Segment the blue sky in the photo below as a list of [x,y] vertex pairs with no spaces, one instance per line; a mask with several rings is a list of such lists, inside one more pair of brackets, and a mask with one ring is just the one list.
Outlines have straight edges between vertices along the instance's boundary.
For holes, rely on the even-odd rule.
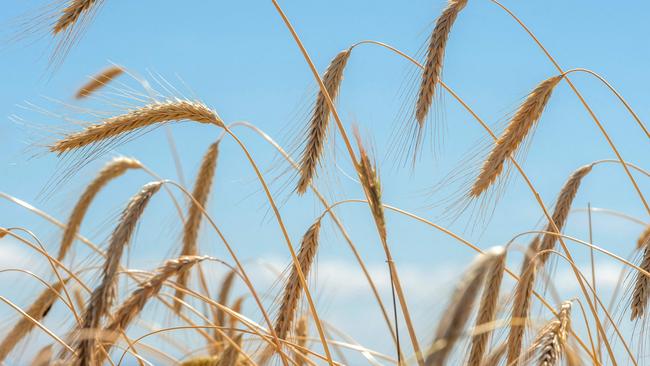
[[[216,110],[226,122],[250,121],[289,148],[306,120],[316,89],[312,74],[270,2],[192,2],[108,1],[56,72],[46,72],[52,43],[48,38],[5,44],[0,51],[0,119],[0,190],[32,203],[63,221],[82,188],[107,159],[118,154],[136,157],[163,177],[179,181],[164,130],[159,129],[102,156],[50,193],[38,195],[60,169],[56,158],[37,145],[52,139],[60,128],[75,129],[69,122],[22,108],[29,103],[68,115],[71,110],[47,99],[100,110],[114,110],[98,101],[76,103],[71,97],[88,76],[114,62],[141,76],[164,78],[186,95],[194,95]],[[444,95],[431,122],[445,126],[443,146],[434,160],[427,144],[415,170],[397,166],[387,153],[400,124],[399,109],[413,107],[403,95],[416,88],[417,73],[405,60],[373,45],[356,48],[346,69],[338,107],[345,125],[359,124],[364,136],[372,140],[380,167],[385,201],[447,226],[482,248],[504,244],[517,233],[539,227],[542,215],[529,190],[515,173],[490,222],[467,231],[464,222],[438,221],[445,209],[430,205],[443,197],[423,195],[458,165],[466,166],[465,172],[476,173],[466,156],[487,141],[487,135],[450,95]],[[648,117],[650,51],[643,44],[650,30],[646,17],[648,5],[642,2],[623,7],[615,2],[526,1],[506,3],[536,34],[565,69],[584,67],[600,73],[624,95],[643,121]],[[445,60],[444,79],[491,127],[499,126],[536,84],[557,72],[539,49],[513,20],[490,1],[470,1],[453,28]],[[417,59],[444,1],[364,1],[286,2],[281,3],[321,72],[338,51],[366,38],[389,43]],[[556,90],[532,140],[523,165],[547,205],[551,205],[567,176],[578,166],[615,156],[570,88],[563,82]],[[210,212],[240,253],[254,268],[260,260],[286,265],[288,253],[259,186],[239,149],[228,139],[222,146]],[[442,273],[457,273],[475,253],[431,228],[394,214],[388,214],[390,240],[399,267],[413,276],[413,307],[425,340],[444,302],[433,292],[420,291],[419,277],[432,275],[437,286]],[[650,162],[647,139],[623,107],[600,82],[582,73],[571,77],[608,130],[624,158],[646,168]],[[147,269],[176,254],[181,230],[167,196],[160,195],[146,214],[130,254],[130,262]],[[648,216],[619,165],[608,164],[597,167],[586,180],[573,207],[595,206],[620,211],[647,222]],[[81,232],[102,244],[126,199],[151,178],[141,173],[131,173],[110,186],[95,202]],[[325,313],[362,341],[365,333],[354,320],[366,314],[371,294],[360,285],[365,300],[350,307],[350,296],[332,291],[338,284],[326,281],[316,295]],[[204,151],[221,133],[215,128],[184,123],[171,126],[187,181],[192,179]],[[382,254],[366,208],[352,203],[338,210],[364,256],[381,277]],[[628,255],[642,226],[603,214],[594,214],[594,242],[621,255]],[[294,244],[322,209],[313,196],[297,197],[282,189],[286,174],[274,186]],[[363,197],[357,185],[344,175],[353,172],[338,137],[335,164],[329,159],[319,181],[332,200]],[[58,230],[4,201],[0,213],[0,225],[31,228],[51,251],[58,247]],[[325,278],[352,266],[353,259],[330,221],[324,229],[321,259]],[[273,149],[248,130],[236,130],[262,168],[274,168],[266,177],[272,180],[280,170]],[[1,21],[5,24],[40,5],[38,1],[5,4]],[[201,245],[204,252],[226,259],[226,254],[212,231],[205,229]],[[586,215],[578,212],[570,217],[567,234],[587,238]],[[375,336],[366,343],[386,350],[387,339]],[[587,264],[588,252],[576,246],[578,262]],[[636,173],[642,191],[649,192],[649,179]],[[601,257],[603,271],[611,274],[611,261]],[[40,258],[29,263],[46,272],[45,262]],[[510,256],[513,268],[518,267],[518,252]],[[11,246],[19,254],[31,255],[28,249]],[[39,285],[18,276],[32,290]],[[86,251],[81,248],[75,260],[82,261]],[[16,123],[12,115],[20,116],[26,123]],[[366,319],[376,321],[378,314],[373,313]]]

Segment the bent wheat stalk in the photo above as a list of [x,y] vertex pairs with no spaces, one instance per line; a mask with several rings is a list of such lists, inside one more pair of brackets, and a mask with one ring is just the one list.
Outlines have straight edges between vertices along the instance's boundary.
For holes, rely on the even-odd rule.
[[502,171],[506,160],[516,151],[523,141],[529,134],[541,116],[549,100],[553,90],[562,78],[562,74],[550,78],[542,82],[533,90],[515,113],[505,131],[497,140],[494,147],[483,164],[480,172],[476,180],[469,193],[470,197],[478,197],[490,187],[496,180]]
[[201,123],[212,124],[223,127],[223,122],[215,112],[200,102],[186,100],[174,99],[161,102],[156,102],[114,117],[106,119],[99,123],[88,126],[85,130],[67,135],[50,146],[50,151],[60,155],[64,153],[97,143],[140,129],[162,123],[185,120],[189,120]]
[[73,209],[68,219],[67,225],[65,228],[57,257],[59,261],[63,260],[71,247],[77,233],[84,217],[91,203],[100,190],[112,180],[122,175],[129,169],[139,169],[143,167],[140,162],[134,159],[123,157],[118,157],[107,163],[102,169],[91,183],[87,187]]
[[124,73],[124,69],[121,66],[113,65],[101,71],[101,72],[94,76],[76,92],[75,97],[77,99],[82,99],[87,97],[94,93],[94,92],[108,84],[111,81],[119,76]]
[[[190,203],[187,220],[185,222],[183,230],[183,243],[181,251],[181,255],[193,256],[198,254],[197,240],[201,222],[203,217],[200,207],[205,207],[212,187],[219,149],[219,141],[210,145],[202,160],[195,183],[194,189],[192,194],[194,198]],[[189,271],[183,270],[178,272],[177,281],[179,288],[175,291],[174,310],[177,312],[181,311],[182,303],[185,293],[180,289],[187,287],[189,276]]]
[[[301,195],[305,193],[316,174],[316,170],[320,162],[326,141],[330,115],[331,112],[323,93],[319,91],[310,121],[308,127],[308,132],[307,141],[301,156],[299,164],[300,168],[299,172],[300,176],[296,189],[297,193]],[[351,53],[351,49],[347,49],[342,51],[332,60],[323,77],[323,82],[332,100],[336,100],[337,96],[343,76],[343,72]]]
[[448,4],[438,19],[430,38],[426,59],[424,66],[418,97],[415,110],[415,117],[421,129],[423,127],[433,99],[436,87],[440,79],[442,71],[445,51],[448,38],[454,23],[459,13],[467,5],[467,0],[449,0]]

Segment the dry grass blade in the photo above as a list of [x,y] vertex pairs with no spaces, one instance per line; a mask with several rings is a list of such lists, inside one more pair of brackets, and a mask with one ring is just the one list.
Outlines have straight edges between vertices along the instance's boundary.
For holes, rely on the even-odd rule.
[[77,233],[84,217],[91,203],[100,190],[112,180],[122,175],[129,169],[138,169],[142,167],[141,163],[134,159],[123,157],[118,157],[106,164],[91,183],[87,187],[73,209],[68,219],[67,225],[64,232],[57,257],[59,261],[63,260],[71,247]]
[[[26,311],[27,314],[37,321],[41,321],[47,314],[57,299],[59,291],[63,288],[65,281],[63,282],[58,282],[51,287],[45,289],[30,306]],[[15,347],[35,326],[34,322],[26,317],[22,317],[14,326],[5,337],[0,344],[0,362],[3,362],[9,354]]]
[[503,170],[506,161],[518,148],[539,119],[550,98],[553,90],[562,78],[562,75],[552,77],[542,82],[533,90],[515,113],[508,125],[505,131],[497,140],[494,147],[486,159],[476,180],[469,193],[470,197],[478,197],[494,183]]
[[563,303],[557,319],[550,322],[543,328],[533,345],[533,350],[538,353],[536,364],[540,366],[554,366],[559,364],[562,358],[567,342],[567,336],[571,326],[570,322],[571,304],[570,302]]
[[[203,217],[201,208],[205,208],[213,183],[219,149],[219,141],[210,145],[202,160],[195,183],[194,189],[192,195],[194,199],[190,201],[187,220],[185,222],[183,232],[183,243],[181,251],[181,255],[191,256],[198,255],[198,249],[197,240],[201,222]],[[190,272],[183,270],[178,273],[177,281],[180,288],[187,287]],[[181,309],[184,292],[179,289],[175,292],[174,310],[178,313]]]
[[[307,141],[300,159],[300,175],[296,190],[300,194],[304,194],[315,176],[324,148],[326,141],[330,115],[331,111],[325,97],[320,90],[318,95],[308,127],[308,132]],[[332,60],[323,77],[323,82],[331,99],[335,100],[337,96],[343,76],[343,72],[352,49],[347,49],[342,51]]]
[[438,18],[430,39],[420,87],[415,112],[416,119],[421,127],[423,127],[434,96],[435,90],[440,80],[447,41],[453,25],[459,13],[467,5],[467,0],[449,0],[448,4],[439,18]]
[[[123,211],[118,224],[111,236],[106,259],[102,269],[101,282],[92,292],[89,303],[85,309],[82,318],[82,323],[79,328],[80,331],[95,331],[99,330],[102,318],[106,316],[114,302],[116,295],[116,284],[119,266],[124,250],[130,239],[143,212],[151,198],[162,186],[162,182],[153,182],[144,186],[136,195],[132,197],[127,206]],[[94,365],[96,339],[92,336],[85,336],[76,342],[76,346],[79,365]]]
[[[572,203],[580,187],[582,180],[592,169],[593,165],[589,164],[581,167],[574,171],[565,183],[560,192],[555,204],[555,208],[552,217],[555,226],[549,223],[545,230],[551,233],[544,234],[539,245],[539,251],[547,251],[553,249],[557,240],[557,235],[553,234],[556,226],[560,233],[565,225],[571,208]],[[550,252],[540,253],[540,265],[543,266],[550,256]]]
[[175,99],[162,102],[156,102],[114,117],[108,118],[97,124],[88,126],[83,131],[67,135],[50,146],[50,151],[60,154],[94,144],[140,129],[162,123],[185,120],[189,120],[201,123],[224,126],[222,121],[216,113],[200,102]]
[[[506,258],[506,251],[504,250],[502,254],[495,258],[487,271],[485,287],[484,287],[476,321],[476,327],[490,323],[495,320],[501,284],[505,272]],[[475,335],[472,340],[468,365],[479,365],[485,353],[490,337],[491,331],[486,331]]]
[[97,6],[104,0],[71,0],[63,10],[62,13],[56,22],[52,30],[52,34],[56,35],[74,26],[80,19],[83,15],[88,13],[92,8]]
[[537,235],[529,245],[527,252],[521,267],[520,277],[515,289],[512,314],[511,319],[512,323],[509,331],[507,343],[507,355],[508,365],[516,363],[521,353],[521,349],[524,335],[528,321],[528,317],[531,305],[532,297],[536,275],[536,271],[538,264],[538,259],[533,257],[538,249],[541,238]]
[[637,241],[637,249],[641,249],[646,247],[650,242],[650,225],[647,225],[645,229],[639,237]]
[[[126,330],[130,324],[140,313],[148,301],[159,293],[165,281],[182,271],[187,269],[208,258],[201,256],[184,256],[177,259],[166,261],[164,265],[158,269],[154,275],[147,281],[139,286],[128,299],[124,301],[114,313],[112,322],[107,325],[104,333],[115,335],[122,330]],[[106,348],[106,353],[101,355],[107,354],[114,342],[105,342]],[[101,364],[103,360],[98,356],[97,364]]]
[[431,349],[425,360],[425,366],[440,366],[444,365],[456,342],[463,332],[465,325],[471,314],[476,299],[484,282],[485,275],[495,260],[499,260],[504,254],[504,247],[495,247],[477,257],[468,269],[467,269],[458,283],[445,310],[443,317],[439,323]]
[[117,77],[124,73],[124,69],[119,66],[115,65],[107,68],[103,70],[99,73],[91,78],[91,80],[89,81],[80,88],[75,95],[75,99],[80,99],[85,98],[104,86]]
[[[643,316],[645,313],[650,295],[650,278],[641,272],[637,271],[631,302],[631,320],[637,319]],[[646,244],[643,255],[643,260],[639,267],[646,271],[650,271],[650,242]]]
[[306,350],[308,333],[308,324],[306,316],[302,316],[297,322],[295,331],[296,335],[296,341],[297,347],[294,359],[296,366],[303,366],[305,363],[305,359],[309,356]]

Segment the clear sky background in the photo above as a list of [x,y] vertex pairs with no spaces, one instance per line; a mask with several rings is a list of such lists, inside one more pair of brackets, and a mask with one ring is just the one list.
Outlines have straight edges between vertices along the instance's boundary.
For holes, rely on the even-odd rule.
[[[39,146],[54,139],[57,131],[78,129],[71,121],[38,112],[35,106],[82,121],[95,122],[96,116],[76,113],[76,107],[115,112],[105,99],[77,102],[71,96],[88,77],[113,62],[149,80],[160,91],[155,79],[169,81],[183,96],[196,97],[215,109],[226,122],[251,121],[289,149],[306,122],[317,88],[308,67],[270,1],[244,2],[204,1],[108,1],[57,70],[47,71],[53,41],[36,33],[24,41],[4,43],[0,55],[0,190],[29,202],[63,221],[85,185],[108,158],[121,154],[136,157],[162,177],[191,183],[203,152],[222,132],[213,127],[184,123],[171,126],[185,176],[179,178],[163,127],[106,153],[52,190],[43,191],[61,169],[60,160]],[[433,205],[461,186],[457,183],[433,190],[456,166],[473,178],[478,167],[468,154],[485,155],[488,137],[478,124],[448,93],[443,95],[429,126],[444,126],[439,152],[433,158],[431,138],[414,170],[400,165],[389,152],[396,147],[391,137],[406,121],[398,112],[414,107],[407,95],[417,87],[418,71],[404,59],[376,46],[364,45],[354,50],[346,69],[339,100],[339,112],[346,126],[358,124],[366,140],[372,140],[381,173],[385,201],[447,227],[482,248],[506,244],[515,234],[541,227],[542,213],[521,178],[515,174],[488,222],[467,221],[469,210],[455,223],[445,219],[446,207]],[[646,48],[650,27],[646,17],[650,6],[642,1],[623,6],[615,2],[559,1],[505,2],[534,32],[565,69],[580,67],[594,70],[611,82],[645,121],[648,117],[650,51]],[[515,21],[488,0],[471,0],[453,27],[445,58],[444,79],[490,126],[499,129],[529,91],[542,80],[558,73],[546,57]],[[358,41],[368,39],[386,42],[421,60],[422,50],[436,17],[444,7],[444,1],[285,1],[281,3],[321,73],[336,53]],[[209,212],[264,288],[274,283],[273,273],[264,270],[266,262],[282,270],[288,263],[288,252],[259,185],[239,148],[229,138],[223,142]],[[396,214],[388,214],[390,240],[423,343],[429,340],[454,279],[476,253],[430,227]],[[522,165],[549,207],[568,175],[582,164],[615,157],[589,115],[565,82],[557,87],[531,142]],[[370,293],[343,239],[329,220],[325,223],[314,292],[323,316],[367,346],[392,354],[389,339]],[[627,112],[600,81],[579,72],[570,76],[592,107],[626,160],[647,168],[650,161],[648,139]],[[278,175],[285,169],[270,145],[241,126],[235,130],[267,173],[294,244],[323,209],[313,195],[291,196],[291,175]],[[181,226],[166,193],[160,193],[146,212],[129,254],[130,265],[151,270],[164,259],[178,254]],[[581,187],[573,208],[595,207],[616,210],[647,222],[648,216],[621,167],[612,163],[596,167]],[[81,232],[103,246],[125,201],[152,177],[133,171],[109,186],[93,204]],[[384,258],[366,206],[348,203],[337,210],[380,284],[385,301],[389,300]],[[363,197],[338,137],[318,182],[331,201]],[[629,255],[643,226],[608,214],[594,213],[594,243],[623,256]],[[32,229],[48,250],[57,251],[60,231],[9,202],[1,201],[0,226]],[[0,261],[3,268],[27,268],[47,277],[47,263],[27,248],[4,239]],[[20,304],[27,304],[41,286],[26,275],[0,274],[0,290]],[[14,34],[12,20],[43,5],[38,1],[5,3],[0,21],[6,36]],[[598,278],[606,292],[616,281],[617,268],[612,260],[597,255]],[[229,259],[214,231],[204,228],[201,243],[202,252]],[[580,210],[571,215],[566,233],[584,239],[588,237],[587,216]],[[576,296],[579,292],[564,262],[558,264],[562,295]],[[98,263],[80,243],[74,262],[85,265]],[[588,269],[588,251],[574,245],[577,262]],[[650,193],[649,178],[635,173],[642,190]],[[153,322],[164,322],[160,305],[149,314]],[[124,76],[115,88],[140,87]],[[517,269],[521,256],[514,249],[509,264]],[[107,89],[106,97],[115,102],[115,90]],[[3,307],[8,325],[14,314]],[[530,237],[516,242],[524,246]]]

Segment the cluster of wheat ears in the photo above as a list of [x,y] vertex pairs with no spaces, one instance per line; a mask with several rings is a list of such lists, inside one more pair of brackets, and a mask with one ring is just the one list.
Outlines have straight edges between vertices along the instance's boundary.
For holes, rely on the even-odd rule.
[[[485,365],[640,364],[647,356],[629,345],[635,336],[643,343],[643,323],[650,294],[650,226],[646,226],[635,246],[641,260],[636,264],[590,243],[561,234],[582,181],[601,161],[590,162],[571,173],[551,207],[544,202],[516,160],[517,153],[540,119],[555,88],[564,82],[572,89],[611,148],[617,163],[649,214],[650,208],[634,176],[648,178],[648,171],[624,160],[592,109],[568,77],[572,73],[586,73],[600,80],[620,101],[649,139],[648,130],[622,96],[603,78],[588,69],[564,70],[521,20],[495,0],[491,1],[516,21],[555,66],[558,73],[537,84],[518,107],[501,133],[497,134],[441,79],[446,45],[455,21],[469,0],[450,0],[436,21],[422,64],[395,48],[377,41],[361,41],[338,53],[320,76],[296,32],[276,0],[271,0],[310,67],[319,89],[297,160],[256,127],[249,125],[272,145],[296,173],[295,195],[312,194],[323,204],[323,213],[314,220],[295,250],[274,197],[259,166],[244,144],[216,112],[198,100],[162,98],[87,125],[82,130],[62,136],[47,147],[57,155],[76,153],[84,159],[101,152],[101,148],[132,134],[171,122],[188,121],[211,125],[240,147],[254,171],[292,258],[273,312],[265,306],[236,252],[205,209],[213,184],[219,150],[219,139],[207,148],[191,191],[170,180],[158,179],[145,185],[129,200],[115,224],[106,247],[94,244],[78,232],[95,197],[105,186],[131,170],[148,170],[138,159],[119,157],[108,161],[80,195],[66,222],[60,222],[27,204],[13,200],[62,228],[58,254],[48,253],[25,228],[0,228],[0,234],[32,247],[48,260],[52,273],[51,279],[39,278],[47,286],[25,309],[0,296],[19,315],[0,344],[0,362],[17,356],[15,347],[31,332],[45,332],[52,343],[33,355],[33,365],[118,365],[127,357],[141,365],[173,361],[183,365],[347,364],[342,350],[358,353],[371,364],[413,364],[430,366],[449,364]],[[491,148],[464,195],[466,202],[484,199],[512,169],[521,175],[545,216],[545,228],[535,231],[518,272],[507,267],[510,244],[483,250],[445,228],[418,216],[382,203],[382,184],[373,159],[356,129],[351,138],[335,107],[346,64],[357,46],[370,44],[393,51],[422,69],[419,90],[412,112],[414,145],[418,146],[435,96],[445,92],[459,102],[492,138]],[[463,271],[426,346],[416,332],[389,241],[384,211],[393,210],[428,224],[477,252],[475,260]],[[379,352],[348,341],[333,339],[317,311],[309,286],[310,273],[314,270],[322,221],[331,218],[353,252],[377,303],[394,349]],[[333,123],[343,143],[364,193],[385,256],[392,293],[392,302],[386,303],[337,215],[315,184]],[[182,241],[177,257],[165,261],[153,273],[126,269],[123,257],[151,198],[168,186],[181,190],[187,199],[187,211],[182,213]],[[566,242],[578,242],[623,264],[628,269],[631,289],[625,319],[613,313],[575,263]],[[133,339],[128,330],[152,301],[164,305],[183,326],[198,333],[205,344],[189,345],[203,353],[178,360],[166,354],[161,347],[146,345],[146,336]],[[56,52],[65,52],[104,1],[100,0],[69,0],[55,10],[51,35],[59,41]],[[535,290],[548,285],[544,271],[553,257],[562,257],[573,271],[581,293],[560,303],[548,300],[546,291]],[[78,277],[83,269],[69,267],[67,258],[76,242],[90,247],[101,262],[96,283]],[[230,258],[226,261],[202,255],[197,237],[202,224],[217,232]],[[95,76],[75,94],[78,99],[90,97],[126,71],[122,66],[112,66]],[[74,315],[74,327],[58,335],[44,323],[48,314],[57,301]],[[201,268],[207,262],[219,262],[230,268],[224,279],[210,278]],[[572,307],[578,304],[585,322],[582,333],[572,326]],[[547,319],[544,325],[530,319],[532,306],[539,305]],[[619,328],[621,321],[639,322],[634,334],[624,334]],[[127,277],[133,288],[131,293],[121,293],[117,287],[119,277]],[[148,335],[170,331],[161,342],[173,342],[173,328],[153,328]],[[239,281],[247,292],[231,301],[231,289]],[[256,310],[247,316],[242,313],[242,304],[248,297]],[[220,282],[219,294],[211,297],[208,286]],[[504,276],[513,278],[515,285],[505,289]]]

